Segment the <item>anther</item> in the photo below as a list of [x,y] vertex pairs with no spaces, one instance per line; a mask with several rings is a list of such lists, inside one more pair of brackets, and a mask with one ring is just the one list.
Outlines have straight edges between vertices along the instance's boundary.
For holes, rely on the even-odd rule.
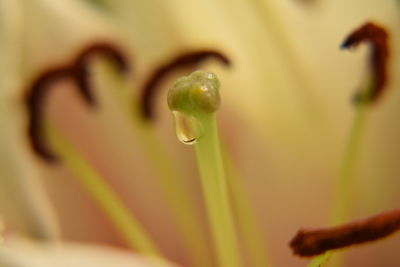
[[217,51],[211,50],[201,50],[183,54],[175,58],[161,66],[157,69],[155,71],[145,83],[142,91],[141,100],[141,110],[143,115],[146,120],[154,118],[154,99],[157,94],[157,89],[159,89],[162,82],[169,74],[176,70],[180,68],[194,68],[204,60],[212,58],[217,60],[227,66],[231,64],[230,60],[226,56],[221,53]]
[[124,54],[121,52],[122,50],[113,44],[109,43],[102,43],[98,42],[90,45],[81,51],[76,58],[74,65],[88,64],[91,58],[96,56],[100,56],[113,61],[115,65],[121,72],[125,72],[129,70],[129,65]]
[[42,127],[43,120],[42,115],[45,105],[46,95],[53,84],[62,79],[67,78],[71,78],[72,74],[72,70],[70,68],[62,66],[63,67],[56,67],[41,74],[32,84],[26,96],[25,101],[28,110],[29,118],[28,133],[30,142],[33,149],[40,156],[48,161],[56,161],[57,157],[47,145],[43,138]]
[[106,43],[94,43],[83,50],[79,53],[73,65],[74,77],[78,87],[81,92],[82,96],[86,99],[87,103],[93,106],[97,103],[96,102],[90,84],[90,73],[89,69],[90,61],[93,57],[100,56],[112,61],[117,69],[122,73],[129,71],[129,66],[127,61],[121,50],[112,44]]
[[361,244],[381,239],[388,236],[397,231],[400,230],[400,208],[392,211],[382,213],[366,219],[335,227],[312,230],[300,230],[292,240],[290,246],[295,254],[304,257],[309,257],[321,254],[329,250],[347,247],[352,245]]
[[25,103],[27,107],[29,116],[28,129],[28,135],[33,151],[46,160],[55,163],[58,159],[57,155],[50,149],[45,141],[42,128],[43,120],[43,114],[46,103],[46,98],[50,89],[57,82],[63,79],[69,79],[76,82],[78,91],[85,103],[91,106],[95,106],[95,100],[90,83],[90,76],[89,67],[90,59],[94,56],[103,56],[112,60],[120,71],[124,71],[128,70],[128,65],[124,56],[114,45],[102,43],[95,43],[82,50],[72,63],[52,68],[44,72],[36,78],[30,87],[25,97]]
[[[360,43],[365,42],[369,43],[371,47],[371,51],[369,63],[372,71],[373,79],[373,86],[368,99],[364,99],[375,102],[382,94],[386,86],[387,82],[387,64],[389,55],[388,40],[388,35],[386,29],[378,25],[371,22],[368,22],[362,26],[349,35],[340,47],[347,49],[357,47]],[[356,100],[360,100],[361,95],[358,92]]]

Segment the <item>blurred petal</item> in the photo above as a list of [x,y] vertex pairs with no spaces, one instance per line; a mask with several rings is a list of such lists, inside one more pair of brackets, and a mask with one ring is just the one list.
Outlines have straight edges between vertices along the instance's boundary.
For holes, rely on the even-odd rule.
[[0,148],[0,168],[2,172],[0,179],[0,209],[9,228],[20,231],[28,235],[40,238],[52,239],[58,237],[58,225],[53,211],[43,187],[37,167],[33,161],[26,145],[23,128],[25,123],[22,108],[16,96],[20,92],[19,88],[22,83],[20,73],[20,53],[19,46],[21,39],[21,12],[18,8],[17,1],[0,1],[0,34],[2,38],[0,42],[0,57],[2,61],[0,72]]
[[112,38],[114,39],[116,30],[112,28],[102,16],[88,8],[79,1],[72,0],[66,1],[32,0],[19,0],[20,6],[24,15],[22,23],[24,40],[21,55],[23,58],[23,74],[36,75],[38,71],[42,71],[57,63],[62,63],[69,60],[70,56],[75,56],[75,53],[95,40],[106,40]]
[[[116,266],[121,267],[154,267],[159,265],[150,262],[152,261],[146,258],[124,251],[109,247],[98,245],[87,245],[74,243],[56,244],[37,243],[19,238],[14,238],[11,240],[7,240],[7,246],[0,247],[0,266],[5,267],[93,267],[112,267]],[[162,267],[172,267],[177,265],[163,264]]]

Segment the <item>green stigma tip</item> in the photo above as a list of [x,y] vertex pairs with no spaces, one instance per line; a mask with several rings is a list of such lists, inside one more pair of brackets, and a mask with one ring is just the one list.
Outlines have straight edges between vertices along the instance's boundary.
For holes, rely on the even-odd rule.
[[215,74],[201,70],[197,70],[189,75],[179,78],[174,85],[168,92],[168,102],[169,108],[173,111],[177,111],[192,115],[215,112],[220,107],[220,99],[219,90],[220,84],[218,79]]

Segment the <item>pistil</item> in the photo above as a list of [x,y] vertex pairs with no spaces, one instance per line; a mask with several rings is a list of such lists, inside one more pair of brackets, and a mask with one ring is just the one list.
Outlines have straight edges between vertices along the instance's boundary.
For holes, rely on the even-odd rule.
[[[219,82],[214,74],[201,71],[197,71],[186,77],[180,78],[170,90],[168,96],[168,103],[171,110],[175,112],[179,112],[195,125],[199,132],[194,135],[196,140],[189,143],[195,146],[197,159],[209,221],[211,228],[214,245],[218,259],[218,266],[225,267],[238,267],[242,266],[242,261],[238,246],[238,239],[233,217],[231,200],[229,195],[228,182],[225,175],[219,141],[215,111],[218,109],[220,103],[219,88]],[[180,125],[176,125],[177,135],[179,135],[180,129]]]

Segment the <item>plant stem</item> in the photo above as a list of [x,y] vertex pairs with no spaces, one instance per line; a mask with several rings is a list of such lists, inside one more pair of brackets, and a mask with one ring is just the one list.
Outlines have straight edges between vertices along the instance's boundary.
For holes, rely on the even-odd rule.
[[328,261],[330,258],[332,254],[332,251],[327,251],[327,252],[314,258],[308,265],[308,267],[321,267],[325,265]]
[[215,113],[200,114],[198,117],[202,126],[203,133],[195,145],[196,152],[206,204],[208,214],[214,243],[220,267],[241,267],[241,258],[239,252],[237,238],[234,224],[231,204],[229,198],[228,184],[224,172],[223,163],[220,148]]
[[182,176],[175,167],[175,163],[168,157],[164,146],[155,134],[154,129],[150,128],[149,125],[146,125],[138,131],[147,155],[157,167],[155,171],[157,172],[157,179],[163,189],[167,201],[175,217],[175,220],[182,233],[184,240],[187,245],[187,250],[191,257],[193,266],[201,267],[212,265],[212,258],[210,249],[208,247],[205,232],[200,224],[201,220],[193,204],[193,199],[190,197],[189,192],[183,182]]
[[115,192],[111,189],[97,172],[89,164],[83,157],[66,139],[53,125],[49,125],[47,134],[53,148],[60,157],[62,161],[73,173],[80,183],[88,192],[94,200],[105,213],[129,245],[140,253],[157,259],[160,253],[151,239],[142,227],[139,222],[132,214]]
[[[125,90],[110,90],[110,88],[115,87],[115,83],[118,83],[118,87],[126,87],[126,91],[130,91],[132,86],[121,81],[113,68],[108,64],[99,64],[96,70],[100,73],[103,78],[98,84],[100,88],[104,87],[104,93],[111,94],[114,100],[112,104],[127,118],[131,120],[132,131],[136,134],[135,138],[139,140],[147,159],[151,162],[155,173],[155,177],[163,190],[164,195],[168,204],[172,211],[176,223],[180,229],[188,252],[192,261],[193,266],[201,267],[212,265],[212,258],[204,229],[201,224],[201,220],[199,214],[197,213],[191,197],[180,171],[171,157],[163,143],[157,135],[154,128],[149,122],[143,121],[143,117],[138,108],[138,101],[125,101],[129,98],[120,93]],[[108,80],[103,79],[111,75],[112,83]],[[109,135],[114,136],[115,132],[112,130]]]
[[263,237],[263,235],[253,209],[243,181],[239,175],[226,149],[224,149],[224,158],[227,171],[228,182],[231,195],[234,212],[238,221],[238,225],[240,233],[243,238],[244,246],[250,259],[252,262],[252,266],[266,267],[271,265],[270,261],[267,255],[267,249]]
[[364,103],[360,103],[357,109],[354,121],[350,133],[344,156],[342,163],[336,191],[337,191],[335,205],[331,219],[331,223],[336,225],[345,222],[349,217],[351,202],[351,195],[354,183],[354,173],[360,151],[362,139],[367,119],[368,104]]
[[[333,211],[330,220],[331,225],[337,225],[345,222],[349,218],[351,203],[351,193],[353,192],[354,184],[354,172],[359,156],[363,135],[367,121],[370,104],[366,101],[360,101],[357,105],[356,113],[349,135],[343,158],[341,164],[339,176],[337,182]],[[329,251],[324,254],[317,257],[311,261],[308,267],[323,266],[329,260],[332,255],[332,251]],[[372,87],[369,87],[363,91],[363,98],[369,96]],[[341,266],[342,259],[340,258],[333,263],[337,266]]]

